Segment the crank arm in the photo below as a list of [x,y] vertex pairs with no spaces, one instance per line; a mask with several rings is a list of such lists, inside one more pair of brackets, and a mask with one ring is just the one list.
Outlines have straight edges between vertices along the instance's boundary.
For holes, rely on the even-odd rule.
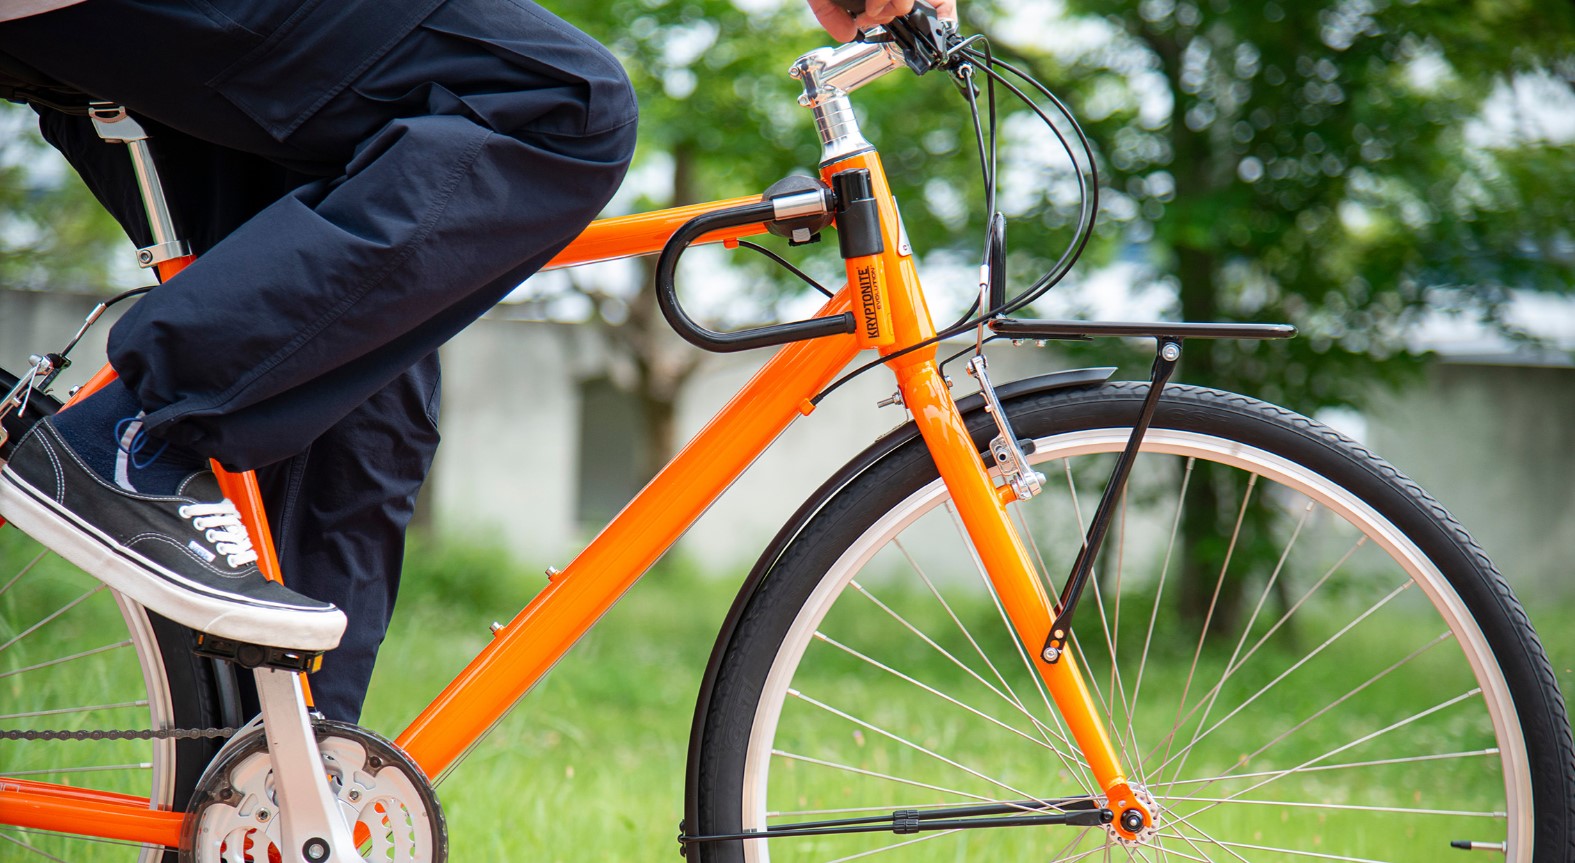
[[361,859],[335,798],[328,789],[322,758],[308,715],[300,677],[298,673],[259,668],[255,675],[282,825],[281,840],[285,863],[358,863]]

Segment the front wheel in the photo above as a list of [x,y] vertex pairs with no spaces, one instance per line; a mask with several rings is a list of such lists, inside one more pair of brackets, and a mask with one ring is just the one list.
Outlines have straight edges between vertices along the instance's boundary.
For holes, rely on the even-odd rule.
[[[1101,806],[1101,793],[1032,668],[1039,647],[1016,642],[926,451],[918,442],[898,448],[837,493],[785,549],[746,605],[718,667],[704,723],[690,855],[706,860],[1109,860],[1185,861],[1433,860],[1459,842],[1503,852],[1512,862],[1569,863],[1575,823],[1575,764],[1563,702],[1525,613],[1483,553],[1442,507],[1386,463],[1314,421],[1248,398],[1192,387],[1167,387],[1075,622],[1074,652],[1127,774],[1157,805],[1158,825],[1138,846],[1122,845],[1107,826],[1046,825],[1038,815]],[[1041,496],[1010,508],[1052,594],[1063,582],[1148,385],[1114,384],[1026,396],[1007,405],[1015,432],[1032,442],[1030,461],[1048,478]],[[818,835],[703,841],[806,824]]]

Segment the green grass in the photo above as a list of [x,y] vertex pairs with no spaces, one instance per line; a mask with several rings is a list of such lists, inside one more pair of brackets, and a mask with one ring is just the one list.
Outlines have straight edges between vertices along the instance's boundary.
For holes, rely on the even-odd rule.
[[[695,695],[713,638],[736,586],[689,576],[682,567],[664,566],[646,577],[547,675],[438,788],[448,816],[453,860],[511,859],[545,861],[583,859],[660,859],[675,853],[682,804],[683,768]],[[393,737],[490,640],[489,623],[510,618],[547,580],[539,573],[524,573],[499,555],[447,552],[414,564],[404,579],[404,595],[379,661],[363,722]]]
[[[682,811],[684,758],[698,677],[734,585],[693,578],[672,567],[647,577],[439,787],[449,816],[455,860],[499,856],[571,860],[593,845],[599,858],[626,859],[669,853]],[[425,579],[452,584],[453,572],[416,573],[379,668],[365,720],[391,737],[486,642],[490,620],[507,618],[543,581],[539,575],[520,576],[503,565],[480,560],[487,595],[456,603],[451,592],[417,586]],[[1452,693],[1464,688],[1458,681],[1430,675],[1428,662],[1448,664],[1445,644],[1407,676],[1353,698],[1337,723],[1314,724],[1253,769],[1286,768],[1350,739],[1352,725],[1375,731],[1391,719],[1391,703],[1423,703],[1433,685]],[[1237,722],[1286,729],[1380,668],[1357,660],[1336,668],[1314,664],[1289,680]],[[894,748],[868,747],[871,736],[812,709],[789,705],[806,753],[882,771],[903,769],[924,775],[923,759]],[[1498,792],[1473,781],[1474,765],[1449,772],[1447,793],[1440,792],[1440,772],[1397,766],[1373,772],[1370,780],[1390,788],[1384,804],[1447,808]],[[908,686],[834,652],[822,652],[817,673],[800,681],[831,702],[841,693],[856,693],[860,704],[899,703]],[[845,612],[862,645],[930,682],[968,685],[951,665],[926,659],[927,649],[852,607]],[[785,767],[774,772],[774,788],[809,809],[852,805],[867,790],[888,801],[891,794],[845,774]],[[968,763],[990,763],[999,739],[937,713],[908,730],[920,741]],[[1249,824],[1249,829],[1287,841],[1299,836],[1351,834],[1351,817],[1338,812],[1310,812],[1287,823]],[[1191,643],[1176,637],[1160,645],[1149,675],[1150,695],[1177,698]],[[1393,624],[1358,628],[1345,638],[1346,656],[1384,656],[1393,642],[1417,643],[1423,633],[1397,631]],[[1221,733],[1195,753],[1190,766],[1221,771],[1243,756],[1231,734]],[[1458,712],[1407,730],[1406,740],[1425,747],[1429,735],[1460,733]],[[1068,839],[1023,829],[1023,848],[1039,856],[1060,850]],[[856,851],[861,840],[802,840],[792,848],[809,854],[833,846]],[[1266,682],[1267,673],[1235,676],[1225,696],[1251,691]],[[1205,654],[1198,680],[1215,680],[1227,656]],[[1215,816],[1209,827],[1223,830],[1263,809]],[[1393,756],[1394,751],[1374,745],[1353,751],[1350,759]],[[1400,834],[1395,841],[1425,856],[1435,852],[1436,836],[1422,847]],[[1265,649],[1302,655],[1309,645],[1280,640]],[[1575,655],[1568,634],[1557,626],[1553,650]],[[942,854],[965,852],[970,846],[954,839]],[[468,607],[472,599],[498,611],[484,613]],[[1156,740],[1160,731],[1140,728],[1140,737]],[[1024,771],[1042,780],[1040,766],[1024,765]],[[1309,783],[1300,793],[1318,794],[1319,783]],[[1109,673],[1095,661],[1091,676]],[[1150,718],[1168,727],[1169,715]],[[1264,663],[1281,668],[1292,659]],[[893,602],[913,602],[899,592]]]
[[[673,859],[682,807],[684,763],[695,693],[716,630],[737,585],[694,577],[686,566],[663,566],[640,583],[439,786],[451,838],[451,859]],[[490,638],[488,623],[510,618],[546,581],[484,546],[456,545],[413,551],[398,612],[380,660],[364,719],[365,725],[392,738]],[[877,706],[870,716],[968,763],[992,763],[1037,794],[1060,789],[1038,762],[998,764],[1012,735],[986,733],[940,708],[914,716],[882,713],[879,705],[897,702],[907,686],[816,645],[817,672],[804,678],[802,688],[831,703],[846,697]],[[785,713],[798,733],[787,742],[807,753],[879,770],[928,770],[920,758],[798,704]],[[926,680],[968,688],[968,681],[865,611],[852,606],[822,627]],[[1336,669],[1310,666],[1280,688],[1249,720],[1255,730],[1284,728],[1319,708],[1321,699],[1374,671],[1356,660]],[[1351,726],[1381,728],[1387,702],[1424,699],[1428,685],[1448,686],[1424,673],[1412,676],[1404,688],[1354,699],[1340,726],[1310,729],[1266,767],[1284,766],[1350,737]],[[773,795],[808,809],[860,803],[862,793],[889,803],[890,793],[846,774],[783,766],[773,769]],[[1433,773],[1388,767],[1371,778],[1397,796],[1392,802],[1441,807],[1473,791],[1469,767],[1450,775],[1452,800],[1437,799]],[[122,662],[49,680],[43,706],[76,703],[134,683]],[[1571,691],[1575,635],[1567,625],[1569,603],[1528,602],[1566,692]],[[1284,842],[1305,835],[1351,838],[1350,818],[1338,812],[1314,812],[1270,824],[1248,820],[1246,830]],[[1166,636],[1149,671],[1148,694],[1164,699],[1166,686],[1176,690],[1192,654],[1186,638]],[[1393,625],[1353,630],[1347,656],[1383,655],[1392,642],[1414,643],[1415,634]],[[1019,829],[1013,839],[1023,851],[1041,859],[1063,849],[1072,837],[1054,830]],[[1242,756],[1230,734],[1221,734],[1188,765],[1221,770]],[[47,603],[67,602],[85,582],[61,568],[47,570]],[[0,700],[37,699],[39,683],[0,676]],[[981,836],[933,841],[938,858],[972,853]],[[12,532],[0,532],[0,577],[8,578],[20,553]],[[84,604],[82,617],[107,629],[116,617],[101,595]],[[859,846],[856,840],[803,840],[781,856]],[[882,599],[923,617],[921,596],[883,586]],[[1426,860],[1443,836],[1399,836],[1394,841]],[[16,647],[0,655],[0,673],[30,661],[33,654]],[[60,636],[90,647],[97,629],[90,623]],[[1458,733],[1447,717],[1416,729],[1415,735]],[[1205,654],[1199,679],[1213,680],[1226,657]],[[1,744],[0,768],[22,770],[14,744]],[[1246,672],[1230,685],[1244,691],[1265,681]],[[84,784],[113,788],[121,780],[104,773]],[[1087,672],[1097,680],[1109,673],[1096,660]],[[963,616],[989,615],[989,608],[959,608]],[[1266,651],[1306,647],[1275,640]],[[130,719],[121,715],[93,727],[115,727]],[[1147,741],[1159,736],[1151,729],[1139,733]],[[1210,829],[1239,827],[1216,820]],[[1,643],[18,633],[0,632]]]

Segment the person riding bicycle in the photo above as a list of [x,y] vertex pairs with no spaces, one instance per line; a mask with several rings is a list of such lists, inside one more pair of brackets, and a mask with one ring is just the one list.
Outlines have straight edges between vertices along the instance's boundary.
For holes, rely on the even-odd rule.
[[[313,680],[317,707],[330,718],[356,721],[397,590],[405,527],[436,447],[439,379],[436,349],[547,262],[598,214],[623,179],[635,143],[636,103],[623,69],[601,45],[528,0],[5,0],[0,3],[0,55],[34,73],[126,108],[148,129],[175,213],[199,260],[131,308],[109,333],[108,356],[120,379],[29,432],[0,473],[0,514],[153,611],[222,638],[294,650],[333,650]],[[128,158],[100,142],[89,117],[40,108],[41,127],[140,247],[151,243]],[[264,579],[243,525],[206,467],[210,458],[234,470],[257,469],[287,587]],[[856,18],[832,0],[807,0],[828,33],[842,41],[909,11],[914,0],[872,0]]]

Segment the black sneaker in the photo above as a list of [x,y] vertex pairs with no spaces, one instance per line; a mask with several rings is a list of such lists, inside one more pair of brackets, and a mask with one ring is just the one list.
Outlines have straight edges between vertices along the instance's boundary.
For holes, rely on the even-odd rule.
[[88,573],[155,612],[194,629],[236,641],[300,651],[323,651],[337,646],[347,618],[334,605],[309,599],[265,578],[256,565],[257,558],[235,506],[223,496],[211,471],[195,472],[182,483],[176,496],[155,496],[126,491],[101,479],[61,438],[50,420],[45,418],[24,437],[0,472],[0,516]]

